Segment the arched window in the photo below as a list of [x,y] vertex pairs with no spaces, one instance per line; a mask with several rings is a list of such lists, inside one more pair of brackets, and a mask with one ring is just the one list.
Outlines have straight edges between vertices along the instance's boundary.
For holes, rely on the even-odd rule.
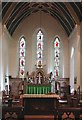
[[60,40],[58,36],[56,36],[54,42],[54,77],[56,78],[60,77]]
[[[37,34],[37,67],[40,67],[42,66],[43,57],[43,34],[41,30],[39,30]],[[40,65],[41,65],[41,66],[40,66]]]
[[22,36],[19,42],[19,76],[20,78],[24,78],[25,76],[25,50],[26,46],[25,41],[24,35],[23,38]]

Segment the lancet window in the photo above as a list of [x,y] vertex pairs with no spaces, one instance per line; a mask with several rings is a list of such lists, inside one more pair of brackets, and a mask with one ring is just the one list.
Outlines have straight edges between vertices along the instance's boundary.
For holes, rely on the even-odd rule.
[[24,35],[23,38],[22,36],[19,42],[19,74],[20,78],[24,78],[25,76],[25,55],[26,57],[25,50],[26,47]]
[[60,40],[58,36],[56,36],[54,42],[54,77],[57,78],[60,76]]
[[41,30],[39,30],[37,34],[37,67],[41,67],[42,66],[43,56],[43,34]]

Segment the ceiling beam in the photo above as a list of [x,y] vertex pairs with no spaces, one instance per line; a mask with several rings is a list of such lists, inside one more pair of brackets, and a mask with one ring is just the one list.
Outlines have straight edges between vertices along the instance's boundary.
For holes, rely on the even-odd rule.
[[15,2],[14,1],[6,12],[5,16],[3,18],[2,22],[3,26],[5,23],[6,25],[11,14],[17,3]]
[[80,23],[80,22],[77,15],[74,10],[69,3],[70,2],[65,2],[65,4],[68,10],[72,16],[75,22],[75,23],[79,25]]

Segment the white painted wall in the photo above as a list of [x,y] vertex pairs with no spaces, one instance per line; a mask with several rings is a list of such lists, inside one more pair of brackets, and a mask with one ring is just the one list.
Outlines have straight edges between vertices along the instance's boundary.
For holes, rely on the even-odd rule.
[[10,41],[12,40],[5,26],[3,26],[2,29],[3,30],[2,35],[2,58],[1,56],[2,60],[2,67],[1,80],[1,90],[4,90],[5,88],[5,86],[6,85],[9,83],[9,81],[8,81],[7,82],[5,85],[5,79],[5,78],[9,79],[8,78],[8,77],[5,76],[9,76],[10,75],[9,70],[9,65],[10,61],[9,63],[10,57],[9,53],[10,51]]
[[[38,13],[31,15],[23,21],[20,25],[16,30],[13,35],[13,39],[11,43],[11,54],[10,54],[12,61],[10,64],[10,69],[12,77],[13,76],[17,76],[18,72],[17,74],[18,68],[18,58],[17,60],[18,56],[17,49],[18,46],[17,46],[19,38],[23,35],[26,37],[27,46],[26,59],[26,71],[33,72],[34,69],[35,71],[36,57],[36,39],[35,34],[40,27],[40,14]],[[62,61],[60,62],[62,62],[61,67],[61,77],[69,77],[69,61],[68,57],[69,59],[68,42],[68,38],[61,25],[53,18],[47,14],[43,13],[41,15],[41,27],[44,33],[44,43],[45,41],[44,48],[44,62],[46,62],[46,64],[45,69],[46,73],[50,73],[53,69],[53,62],[52,45],[55,35],[59,35],[62,43],[62,46],[61,51],[63,51]]]
[[[76,24],[76,26],[69,38],[69,52],[70,66],[70,81],[71,89],[77,89],[77,87],[80,83],[80,26],[77,26]],[[74,78],[77,78],[77,84],[74,84]],[[74,50],[73,55],[72,52],[73,48]]]
[[[53,65],[54,67],[53,60],[53,48],[52,46],[55,35],[57,35],[60,37],[62,45],[61,50],[62,55],[61,60],[61,77],[70,77],[70,85],[74,88],[76,89],[79,84],[81,87],[81,92],[82,90],[82,62],[81,64],[82,58],[82,21],[79,27],[79,25],[75,27],[74,31],[72,33],[69,38],[67,36],[60,23],[50,16],[48,14],[42,13],[41,20],[41,29],[43,30],[44,34],[44,43],[45,41],[44,48],[44,62],[46,62],[45,71],[47,73],[53,71]],[[35,70],[36,58],[36,37],[35,35],[38,30],[40,27],[40,14],[38,13],[34,14],[33,14],[26,18],[18,27],[14,33],[12,37],[11,38],[6,28],[3,25],[3,29],[4,30],[0,31],[0,65],[1,63],[0,72],[0,90],[2,90],[4,89],[5,75],[10,75],[13,77],[17,77],[18,75],[18,44],[19,38],[23,35],[25,36],[26,40],[27,49],[26,54],[26,72],[29,71],[30,73],[34,71]],[[74,73],[74,78],[75,77],[77,77],[77,83],[78,84],[74,85],[73,77],[72,79]],[[71,59],[71,51],[73,47],[74,49],[74,58],[72,57]],[[74,61],[74,68],[73,70],[72,67]],[[0,29],[1,27],[1,22],[0,24]],[[73,71],[74,69],[74,72]]]
[[[36,33],[40,27],[40,14],[38,13],[31,15],[23,21],[22,22],[18,27],[14,33],[12,37],[9,34],[6,28],[3,25],[2,43],[2,75],[2,89],[4,89],[5,83],[4,84],[5,75],[11,75],[13,77],[18,77],[18,65],[19,67],[18,58],[18,42],[21,36],[24,35],[26,39],[26,72],[29,71],[29,73],[35,71],[36,57]],[[66,78],[70,77],[69,76],[69,43],[68,38],[65,32],[60,24],[53,18],[47,14],[43,13],[42,12],[41,27],[42,31],[43,29],[44,37],[44,62],[46,62],[45,70],[46,74],[51,72],[53,69],[54,64],[53,63],[54,59],[53,54],[53,42],[56,34],[57,35],[60,37],[61,41],[61,60],[61,77]]]

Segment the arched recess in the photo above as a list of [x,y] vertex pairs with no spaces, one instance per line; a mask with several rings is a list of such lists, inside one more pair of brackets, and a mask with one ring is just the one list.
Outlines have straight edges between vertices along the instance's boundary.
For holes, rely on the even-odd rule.
[[61,54],[60,49],[60,37],[59,36],[55,36],[54,43],[54,76],[55,78],[59,78],[60,76],[60,52]]
[[19,56],[19,71],[18,71],[20,79],[21,78],[25,78],[25,72],[26,58],[26,40],[24,36],[25,35],[21,36],[18,43],[19,49],[19,54],[18,52]]
[[[47,55],[44,51],[45,51],[46,45],[46,33],[44,29],[42,28],[37,28],[34,32],[32,38],[32,70],[35,71],[37,66],[37,34],[40,29],[43,34],[43,42],[44,40],[43,45],[43,56],[44,54],[43,61],[43,66],[45,63],[45,59],[47,58],[46,54]],[[46,68],[46,67],[45,66],[45,68]]]
[[74,88],[74,78],[75,74],[74,76],[75,70],[74,71],[75,67],[74,68],[75,61],[75,51],[74,47],[72,47],[71,52],[71,57],[70,70],[70,82],[71,88],[71,92],[73,92]]
[[37,33],[37,43],[36,41],[37,47],[36,55],[37,63],[37,68],[39,64],[40,65],[42,66],[43,65],[43,61],[44,51],[44,35],[41,29],[39,29],[39,31]]
[[[51,46],[52,46],[51,51],[51,55],[52,53],[51,57],[52,61],[51,59],[52,65],[51,69],[53,74],[52,77],[52,92],[56,92],[56,87],[61,85],[58,84],[61,84],[57,81],[60,81],[60,78],[64,78],[64,67],[63,52],[63,46],[62,48],[63,44],[62,41],[59,35],[55,35],[55,37],[53,39]],[[60,88],[59,86],[58,89]]]

